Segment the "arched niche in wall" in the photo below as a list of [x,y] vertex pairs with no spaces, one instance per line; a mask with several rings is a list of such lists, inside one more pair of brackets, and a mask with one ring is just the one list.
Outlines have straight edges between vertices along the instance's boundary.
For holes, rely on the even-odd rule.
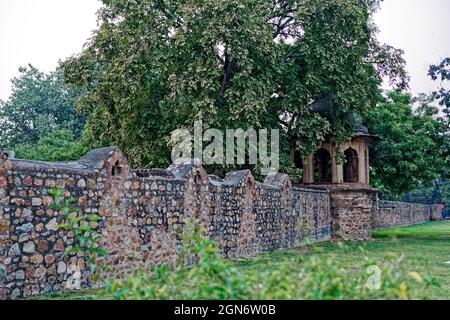
[[120,177],[122,174],[123,169],[122,165],[121,165],[119,160],[116,160],[111,169],[111,176],[116,177]]
[[314,183],[332,183],[332,161],[330,152],[326,148],[318,149],[314,155]]
[[92,150],[78,161],[82,163],[93,169],[103,177],[108,177],[106,178],[114,177],[123,179],[129,176],[131,172],[131,169],[124,155],[115,147],[107,147],[103,148],[97,149]]
[[355,149],[349,148],[344,153],[345,160],[344,163],[344,182],[348,182],[353,183],[359,182],[359,163],[358,154]]

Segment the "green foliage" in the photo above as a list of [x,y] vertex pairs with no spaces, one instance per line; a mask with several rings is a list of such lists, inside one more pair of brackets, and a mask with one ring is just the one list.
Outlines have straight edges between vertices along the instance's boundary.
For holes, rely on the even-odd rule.
[[69,130],[63,129],[61,130],[54,131],[39,139],[36,144],[19,144],[13,149],[16,153],[16,157],[20,159],[25,159],[47,161],[55,161],[78,160],[86,151],[81,142],[74,139],[74,134]]
[[[408,273],[402,266],[403,257],[387,254],[381,261],[369,259],[364,249],[360,248],[363,261],[360,265],[366,272],[350,278],[336,256],[322,258],[316,255],[305,257],[299,256],[288,262],[281,264],[279,269],[269,275],[265,275],[268,279],[260,293],[259,299],[295,299],[318,300],[360,300],[385,299],[383,300],[420,298],[424,288],[431,280],[425,280],[418,274],[414,272]],[[379,285],[379,287],[370,288],[369,284]]]
[[13,90],[9,100],[5,102],[0,101],[0,148],[13,148],[18,145],[34,145],[47,136],[52,132],[56,130],[70,130],[73,134],[75,138],[79,137],[84,126],[84,121],[83,117],[77,117],[75,109],[75,101],[80,92],[80,89],[69,88],[64,85],[62,71],[59,69],[49,74],[44,74],[31,65],[19,69],[20,76],[12,80]]
[[[204,236],[204,230],[197,221],[188,219],[183,230],[182,242],[183,246],[179,262],[176,267],[165,265],[159,266],[152,270],[151,278],[143,271],[125,280],[115,280],[108,282],[102,295],[112,295],[116,299],[145,299],[149,300],[160,299],[243,299],[251,294],[251,288],[246,286],[242,280],[242,276],[230,262],[223,260],[215,243]],[[184,267],[194,264],[189,270]]]
[[440,105],[445,107],[444,111],[448,117],[450,113],[450,89],[448,89],[448,85],[450,82],[450,57],[446,57],[440,64],[436,65],[431,65],[429,69],[428,75],[435,81],[440,81],[442,87],[438,91],[434,93],[439,101]]
[[430,184],[439,174],[446,172],[446,157],[448,142],[447,136],[442,134],[444,130],[444,123],[438,116],[438,109],[428,101],[422,101],[418,108],[413,111],[411,95],[391,92],[386,101],[370,112],[368,118],[368,126],[371,133],[380,135],[382,140],[373,143],[371,147],[372,184],[383,191],[399,195],[412,190],[421,184]]
[[[386,255],[383,259],[375,261],[367,257],[367,253],[362,248],[360,254],[365,260],[362,267],[376,267],[373,271],[350,277],[339,261],[336,256],[325,257],[315,254],[298,255],[277,264],[276,270],[263,269],[244,272],[229,261],[222,259],[215,243],[204,236],[204,231],[197,221],[187,221],[183,239],[184,251],[182,263],[174,269],[164,265],[156,268],[151,277],[142,272],[125,280],[114,280],[109,282],[99,297],[112,296],[116,299],[226,299],[412,299],[423,298],[424,288],[430,284],[430,280],[424,278],[415,272],[408,272],[402,265],[402,258],[395,255]],[[368,286],[374,276],[379,276],[379,289],[372,289]],[[187,263],[192,261],[193,256],[197,262],[190,269],[182,268]]]
[[447,215],[449,211],[450,205],[450,180],[440,177],[433,181],[433,186],[421,185],[416,189],[403,195],[401,198],[403,201],[410,202],[422,203],[427,204],[443,204],[447,211],[443,213]]
[[103,257],[108,255],[107,251],[100,247],[99,244],[101,237],[97,231],[96,226],[101,219],[100,216],[93,214],[84,214],[80,208],[74,207],[75,199],[64,199],[63,191],[57,188],[49,190],[49,194],[54,195],[54,203],[49,206],[53,209],[64,213],[65,222],[58,227],[74,234],[75,242],[73,246],[68,247],[65,253],[68,255],[73,255],[80,254],[88,258],[90,271],[94,272],[97,266],[96,261],[98,257]]
[[[401,51],[378,43],[371,16],[379,6],[379,1],[342,0],[321,0],[309,1],[287,0],[277,1],[257,0],[157,1],[107,0],[99,13],[100,26],[82,54],[66,61],[63,65],[67,82],[85,90],[78,102],[79,110],[89,115],[86,131],[89,148],[112,144],[119,146],[133,165],[151,167],[168,165],[170,161],[169,137],[173,130],[180,127],[192,127],[194,120],[203,120],[205,128],[278,128],[282,130],[282,155],[284,170],[292,169],[292,161],[286,161],[294,148],[299,149],[305,158],[331,132],[337,141],[347,139],[350,133],[349,115],[356,111],[364,115],[380,98],[379,86],[382,77],[389,76],[394,84],[404,87],[406,78]],[[329,119],[311,113],[309,104],[330,93],[333,97],[334,112]]]

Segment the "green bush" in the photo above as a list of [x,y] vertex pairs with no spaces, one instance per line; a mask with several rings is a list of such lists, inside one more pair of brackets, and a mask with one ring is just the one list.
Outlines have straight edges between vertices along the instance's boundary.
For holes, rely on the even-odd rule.
[[64,199],[63,192],[60,188],[55,188],[48,191],[54,198],[54,202],[49,207],[64,214],[64,223],[58,225],[58,228],[68,231],[69,233],[73,233],[75,240],[74,245],[67,247],[65,254],[68,255],[75,255],[80,254],[88,259],[90,272],[95,272],[97,265],[97,257],[104,257],[108,255],[107,251],[99,246],[101,240],[101,236],[93,226],[97,224],[101,219],[101,217],[95,214],[84,214],[80,208],[74,207],[76,200],[72,198],[70,199]]
[[[153,269],[150,276],[143,270],[124,280],[114,280],[107,282],[99,297],[112,297],[123,300],[131,299],[135,300],[174,299],[200,300],[207,299],[218,300],[241,299],[256,299],[260,300],[273,299],[417,299],[427,298],[422,294],[430,283],[415,272],[409,272],[402,267],[402,258],[389,254],[381,261],[371,261],[362,248],[361,256],[365,258],[362,266],[369,271],[359,276],[352,276],[333,258],[323,258],[314,253],[299,255],[288,261],[280,262],[276,272],[258,271],[243,272],[231,262],[222,258],[216,244],[204,236],[204,230],[196,220],[188,220],[183,231],[182,241],[183,249],[177,266],[162,265]],[[189,268],[192,261],[197,262]]]
[[35,144],[19,144],[14,148],[13,148],[16,153],[16,157],[19,159],[24,159],[46,161],[59,161],[78,160],[86,151],[81,141],[75,140],[74,135],[70,130],[65,129],[52,132],[42,138]]

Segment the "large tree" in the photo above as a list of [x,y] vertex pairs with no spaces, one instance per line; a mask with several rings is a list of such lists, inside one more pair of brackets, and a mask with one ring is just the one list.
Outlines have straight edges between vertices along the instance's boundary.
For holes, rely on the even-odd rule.
[[[421,185],[427,185],[446,171],[448,138],[444,133],[444,121],[440,118],[438,108],[434,105],[432,100],[423,96],[417,99],[412,98],[410,94],[403,94],[395,92],[390,92],[384,103],[369,112],[368,118],[368,126],[370,131],[381,136],[382,140],[372,143],[371,148],[371,162],[372,184],[383,191],[397,196],[414,189]],[[417,102],[417,107],[413,108],[413,101]]]
[[[161,0],[103,0],[104,6],[99,12],[99,27],[81,55],[71,58],[63,65],[67,82],[85,88],[85,93],[79,101],[80,110],[89,114],[86,132],[91,147],[109,144],[119,145],[134,165],[161,166],[168,165],[170,152],[168,140],[171,131],[180,126],[192,126],[194,120],[203,120],[205,127],[226,128],[282,128],[282,156],[288,158],[292,149],[297,148],[305,156],[312,152],[317,144],[332,133],[336,140],[348,139],[350,132],[349,116],[355,111],[363,115],[381,98],[379,87],[382,78],[388,76],[394,86],[405,87],[407,81],[401,51],[379,43],[376,38],[377,30],[371,18],[379,5],[378,0]],[[324,97],[330,97],[334,111],[330,117],[324,118],[310,111],[309,104]]]
[[32,145],[56,130],[68,130],[72,132],[75,137],[79,137],[84,127],[85,118],[76,115],[75,101],[81,89],[67,88],[64,84],[61,70],[57,70],[48,74],[43,73],[31,65],[19,69],[20,75],[12,80],[13,88],[11,96],[6,102],[0,101],[0,148],[15,149],[16,146],[26,144]]

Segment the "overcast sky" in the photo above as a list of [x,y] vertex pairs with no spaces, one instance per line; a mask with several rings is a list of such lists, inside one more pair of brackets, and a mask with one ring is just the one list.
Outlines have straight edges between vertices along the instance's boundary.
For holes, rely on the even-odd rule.
[[[42,71],[49,72],[57,66],[58,60],[66,58],[81,51],[84,44],[97,24],[95,14],[100,6],[99,0],[0,0],[0,99],[7,99],[11,90],[10,79],[17,75],[19,67],[31,63]],[[409,72],[411,76],[411,89],[413,93],[429,92],[435,89],[437,84],[432,82],[427,76],[428,65],[438,62],[450,54],[450,20],[448,16],[450,9],[450,0],[385,0],[380,11],[375,18],[381,32],[380,40],[404,50]]]

